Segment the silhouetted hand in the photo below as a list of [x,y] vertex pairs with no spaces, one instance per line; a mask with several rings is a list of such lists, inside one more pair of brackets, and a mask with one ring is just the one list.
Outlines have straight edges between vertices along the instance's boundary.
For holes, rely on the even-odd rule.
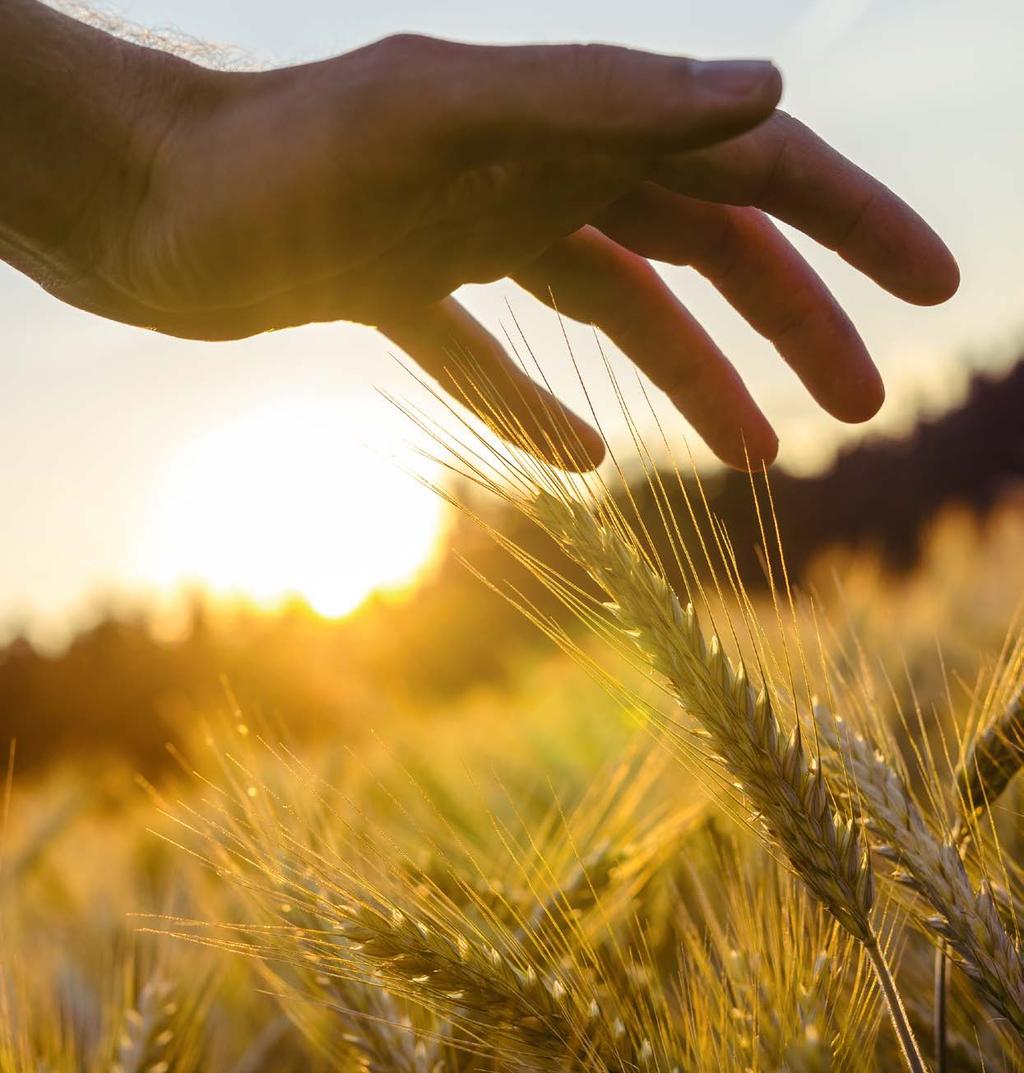
[[[767,62],[704,63],[604,46],[481,47],[400,35],[328,61],[258,73],[215,72],[119,41],[118,97],[131,116],[114,165],[83,204],[59,247],[11,259],[64,300],[107,317],[183,337],[219,341],[309,322],[347,320],[376,325],[445,386],[460,394],[451,350],[467,348],[531,430],[544,422],[543,407],[501,347],[450,295],[460,284],[512,278],[542,301],[604,330],[670,397],[719,457],[734,465],[771,461],[778,447],[774,433],[727,359],[654,271],[649,260],[694,266],[774,345],[822,406],[843,421],[865,421],[883,402],[882,383],[855,329],[819,278],[770,220],[773,215],[798,227],[900,297],[919,304],[942,302],[957,289],[957,268],[940,239],[898,198],[776,107],[781,90],[779,73]],[[597,434],[576,419],[586,467],[603,454]]]

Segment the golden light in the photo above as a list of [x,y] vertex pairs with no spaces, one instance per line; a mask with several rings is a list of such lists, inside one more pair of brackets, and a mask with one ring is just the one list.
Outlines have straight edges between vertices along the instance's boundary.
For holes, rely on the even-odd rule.
[[399,588],[409,583],[427,560],[437,540],[442,512],[439,498],[370,447],[388,451],[402,435],[403,427],[370,402],[364,405],[291,401],[246,415],[186,445],[174,458],[157,490],[143,562],[144,576],[161,588],[198,584],[220,596],[242,596],[268,608],[296,594],[322,615],[336,618],[353,610],[374,590]]

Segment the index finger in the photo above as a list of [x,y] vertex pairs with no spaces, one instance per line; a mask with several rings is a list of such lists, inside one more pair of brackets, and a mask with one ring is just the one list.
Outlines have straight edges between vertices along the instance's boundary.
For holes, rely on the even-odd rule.
[[680,193],[710,201],[756,206],[801,230],[901,299],[920,305],[939,304],[953,295],[959,284],[959,270],[949,250],[932,228],[909,206],[883,184],[839,153],[803,124],[780,110],[761,126],[726,143],[670,158],[660,165],[654,181]]

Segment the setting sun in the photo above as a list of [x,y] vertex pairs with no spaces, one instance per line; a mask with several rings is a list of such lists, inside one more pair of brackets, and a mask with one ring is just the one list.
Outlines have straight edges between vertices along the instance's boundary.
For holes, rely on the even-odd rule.
[[144,564],[145,576],[163,588],[196,583],[221,596],[240,596],[269,607],[297,594],[320,614],[334,618],[350,612],[375,590],[397,588],[411,581],[427,559],[439,533],[441,501],[393,463],[374,453],[366,444],[381,441],[381,416],[371,406],[306,401],[287,403],[250,413],[195,440],[175,456],[157,489]]

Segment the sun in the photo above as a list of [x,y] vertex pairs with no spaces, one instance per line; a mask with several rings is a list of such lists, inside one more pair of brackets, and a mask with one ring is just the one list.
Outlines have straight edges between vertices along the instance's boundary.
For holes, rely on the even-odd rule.
[[401,435],[370,400],[364,405],[306,400],[286,402],[251,412],[185,444],[175,455],[157,485],[145,543],[143,575],[162,590],[198,584],[219,596],[245,598],[268,608],[297,595],[323,616],[340,617],[352,611],[374,591],[408,585],[436,547],[443,509],[437,496],[373,449],[388,450]]

